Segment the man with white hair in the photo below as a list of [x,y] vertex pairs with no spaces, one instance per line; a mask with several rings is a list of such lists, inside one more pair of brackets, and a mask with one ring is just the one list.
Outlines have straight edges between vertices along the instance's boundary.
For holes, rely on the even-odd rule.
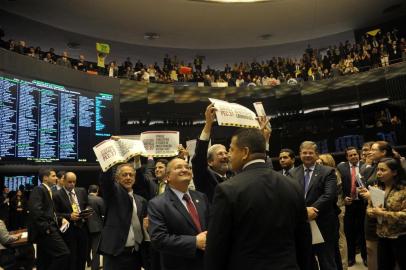
[[193,180],[197,190],[205,194],[208,198],[210,202],[212,201],[214,190],[218,183],[225,181],[230,175],[226,174],[229,172],[229,160],[228,153],[225,146],[220,144],[215,144],[208,148],[212,125],[215,118],[215,109],[213,104],[211,104],[206,108],[205,115],[205,125],[200,137],[197,141],[195,154],[192,160]]

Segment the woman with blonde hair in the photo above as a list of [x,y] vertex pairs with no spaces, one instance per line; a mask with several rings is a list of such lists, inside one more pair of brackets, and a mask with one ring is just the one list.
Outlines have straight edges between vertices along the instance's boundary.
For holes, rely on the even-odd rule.
[[[335,171],[337,178],[337,188],[338,196],[337,205],[341,210],[339,216],[338,214],[339,222],[338,243],[339,253],[341,256],[341,264],[337,261],[339,256],[336,256],[336,265],[342,265],[342,270],[348,270],[347,242],[344,231],[344,221],[345,207],[344,200],[341,177],[340,173],[336,169]],[[317,162],[325,166],[336,168],[336,164],[334,159],[331,154],[320,154]]]

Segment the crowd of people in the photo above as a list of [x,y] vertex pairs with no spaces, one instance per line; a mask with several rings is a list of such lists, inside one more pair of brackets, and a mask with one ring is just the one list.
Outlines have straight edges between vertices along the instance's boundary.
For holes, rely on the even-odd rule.
[[205,60],[203,56],[196,56],[193,62],[181,60],[176,56],[165,55],[162,64],[145,64],[138,59],[134,64],[129,56],[121,65],[116,61],[112,61],[104,66],[100,67],[95,63],[86,60],[84,55],[80,55],[78,59],[70,58],[66,50],[59,56],[52,47],[47,51],[43,51],[40,47],[28,46],[25,41],[5,40],[0,36],[0,47],[50,63],[59,65],[93,74],[98,74],[112,77],[129,79],[146,82],[166,83],[183,82],[200,82],[209,87],[213,83],[225,83],[229,86],[261,86],[270,87],[291,80],[302,81],[310,81],[333,78],[349,74],[357,73],[379,67],[383,67],[406,60],[406,42],[404,37],[399,36],[398,32],[395,28],[393,31],[385,33],[381,31],[377,32],[375,36],[366,33],[357,44],[348,41],[321,49],[313,48],[309,45],[300,59],[295,58],[277,57],[267,60],[226,64],[223,69],[215,69],[208,66],[204,70],[203,66]]
[[[293,149],[282,149],[279,154],[280,171],[274,170],[268,155],[271,132],[265,119],[259,118],[260,129],[241,128],[232,137],[230,147],[219,144],[209,145],[215,114],[215,106],[209,105],[205,112],[205,125],[198,139],[193,157],[190,161],[188,152],[180,147],[179,155],[171,159],[135,158],[133,163],[121,163],[101,174],[99,186],[91,185],[88,191],[77,186],[84,183],[74,172],[57,172],[53,169],[44,167],[39,170],[40,185],[31,190],[27,203],[16,203],[17,207],[23,208],[27,219],[28,241],[37,245],[36,269],[83,270],[88,262],[92,270],[100,268],[100,254],[103,259],[103,269],[168,269],[187,270],[262,269],[345,270],[355,264],[357,249],[361,254],[362,263],[370,270],[406,269],[406,189],[405,160],[385,141],[367,142],[360,150],[349,146],[345,151],[346,161],[336,164],[331,154],[320,155],[316,143],[304,140],[299,146],[298,163]],[[14,254],[12,245],[21,235],[10,235],[0,222],[1,243],[0,266],[4,267],[3,254]],[[376,206],[370,187],[376,187],[384,193],[384,203]],[[318,227],[323,241],[314,242],[314,226]],[[9,265],[7,269],[17,269]]]

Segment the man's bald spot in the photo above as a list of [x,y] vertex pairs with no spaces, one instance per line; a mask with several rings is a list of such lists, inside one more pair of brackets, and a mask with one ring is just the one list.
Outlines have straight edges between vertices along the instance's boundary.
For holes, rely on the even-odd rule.
[[76,174],[72,172],[66,172],[64,176],[64,179],[72,178],[76,178]]

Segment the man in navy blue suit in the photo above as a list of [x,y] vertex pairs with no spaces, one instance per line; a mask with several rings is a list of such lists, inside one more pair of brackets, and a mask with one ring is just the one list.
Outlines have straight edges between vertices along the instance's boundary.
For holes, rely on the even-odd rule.
[[187,189],[192,178],[192,172],[190,167],[186,161],[176,157],[167,164],[166,175],[169,186],[164,193],[150,200],[148,205],[149,231],[153,247],[160,252],[162,270],[198,270],[203,269],[203,261],[206,239],[209,211],[209,205],[208,198],[202,193]]
[[300,157],[303,165],[297,167],[290,171],[293,178],[301,185],[304,192],[304,196],[307,209],[308,219],[310,221],[315,220],[324,239],[324,243],[313,245],[313,252],[317,257],[320,268],[320,270],[336,270],[337,266],[335,260],[335,249],[338,240],[337,236],[338,226],[338,216],[339,210],[337,206],[337,179],[334,169],[326,166],[316,164],[318,153],[317,145],[311,141],[304,141],[300,146]]

